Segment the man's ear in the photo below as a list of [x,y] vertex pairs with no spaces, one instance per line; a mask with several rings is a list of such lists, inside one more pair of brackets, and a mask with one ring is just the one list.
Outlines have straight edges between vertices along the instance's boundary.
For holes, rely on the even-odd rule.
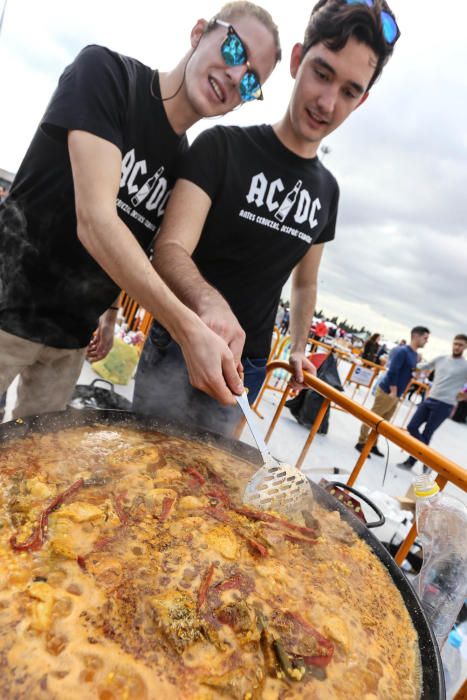
[[301,62],[303,45],[300,43],[296,43],[292,50],[290,62],[290,70],[291,76],[295,79]]
[[208,23],[205,19],[199,19],[196,23],[191,32],[191,45],[194,50],[198,46],[199,42],[204,34]]
[[355,108],[356,109],[362,105],[367,99],[369,96],[369,91],[366,91]]

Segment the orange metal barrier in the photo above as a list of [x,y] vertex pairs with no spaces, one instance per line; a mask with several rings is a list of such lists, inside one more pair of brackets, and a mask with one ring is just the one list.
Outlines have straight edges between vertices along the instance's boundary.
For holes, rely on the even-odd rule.
[[129,330],[134,331],[140,330],[146,337],[153,319],[151,314],[140,307],[139,304],[131,299],[126,292],[122,292],[118,300],[117,304],[120,308],[122,312],[122,315]]
[[[382,435],[438,473],[437,482],[441,490],[450,482],[467,492],[467,470],[414,438],[407,433],[351,399],[321,380],[305,372],[305,384],[322,395],[325,399],[313,424],[301,453],[295,465],[297,469],[301,467],[311,444],[320,426],[329,405],[331,401],[339,407],[363,422],[371,428],[369,436],[348,480],[350,487],[354,484],[378,435]],[[398,551],[395,557],[396,562],[400,565],[407,555],[416,537],[416,528],[414,524]],[[266,435],[267,443],[278,421],[290,391],[291,386],[287,385]],[[291,366],[284,362],[274,361],[267,365],[267,372],[266,383],[271,373],[277,369],[281,369],[291,373]]]
[[[264,418],[258,410],[258,406],[261,401],[266,390],[271,390],[281,392],[285,391],[288,382],[282,377],[275,378],[274,384],[270,382],[271,373],[268,373],[256,400],[251,407],[259,417]],[[280,330],[279,332],[279,337],[275,339],[268,361],[268,365],[273,360],[279,359],[284,360],[288,358],[291,340],[290,336],[285,336],[281,342]]]
[[400,407],[408,395],[409,391],[415,386],[414,396],[414,400],[410,399],[411,406],[405,417],[401,427],[404,427],[408,421],[415,407],[415,398],[421,394],[419,393],[425,392],[425,399],[428,395],[430,390],[430,386],[424,382],[417,379],[413,378],[409,383],[400,399],[400,402],[393,416],[392,421],[394,422],[396,416],[399,411]]

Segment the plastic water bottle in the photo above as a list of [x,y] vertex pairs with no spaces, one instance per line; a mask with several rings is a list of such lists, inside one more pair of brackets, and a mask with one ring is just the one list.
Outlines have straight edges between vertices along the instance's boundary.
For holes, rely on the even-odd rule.
[[419,575],[415,581],[419,596],[440,648],[441,649],[455,622],[467,594],[467,509],[461,501],[443,493],[430,475],[424,475],[415,481],[416,508],[416,523],[423,550],[423,562]]
[[442,658],[445,677],[446,689],[446,693],[448,698],[452,697],[457,690],[461,679],[461,669],[462,665],[460,649],[462,642],[462,638],[454,628],[449,634],[445,645],[443,649]]

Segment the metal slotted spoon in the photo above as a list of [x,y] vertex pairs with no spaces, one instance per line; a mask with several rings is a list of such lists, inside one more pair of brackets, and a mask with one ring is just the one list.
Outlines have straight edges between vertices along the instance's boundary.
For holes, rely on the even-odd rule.
[[244,415],[264,462],[263,466],[254,474],[246,486],[243,498],[243,503],[265,510],[274,510],[288,516],[301,511],[307,504],[309,506],[312,495],[311,487],[307,479],[300,470],[282,462],[273,457],[259,431],[254,414],[250,407],[246,392],[241,395],[235,397]]

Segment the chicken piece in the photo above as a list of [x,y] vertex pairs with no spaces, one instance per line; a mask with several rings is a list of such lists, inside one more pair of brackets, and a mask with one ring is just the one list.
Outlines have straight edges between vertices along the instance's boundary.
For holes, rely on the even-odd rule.
[[77,523],[101,519],[104,520],[105,514],[101,508],[92,504],[81,501],[75,501],[75,502],[61,506],[60,509],[59,514],[61,518],[66,517]]
[[345,653],[349,653],[351,646],[351,639],[349,630],[344,620],[336,616],[330,615],[326,615],[326,621],[323,626],[324,634],[332,639],[340,645]]
[[155,472],[153,480],[155,484],[165,484],[169,485],[175,481],[180,480],[182,475],[180,470],[170,467],[163,467]]
[[27,592],[34,600],[31,611],[32,615],[31,628],[39,632],[47,631],[50,627],[52,620],[52,614],[55,597],[54,589],[47,582],[35,582],[28,587]]
[[32,497],[39,499],[44,500],[48,499],[52,497],[53,493],[52,489],[46,484],[38,478],[34,478],[26,480],[26,486],[27,490]]
[[193,496],[185,496],[180,499],[178,505],[178,510],[197,510],[205,507],[209,505],[209,502],[207,498],[203,496]]
[[144,497],[144,502],[147,509],[153,514],[159,517],[162,513],[165,498],[172,502],[172,509],[177,499],[177,493],[175,490],[167,488],[154,488],[147,492]]
[[239,548],[238,542],[234,532],[230,528],[220,525],[211,529],[206,535],[206,540],[211,548],[216,552],[220,554],[225,558],[229,560],[237,559]]

